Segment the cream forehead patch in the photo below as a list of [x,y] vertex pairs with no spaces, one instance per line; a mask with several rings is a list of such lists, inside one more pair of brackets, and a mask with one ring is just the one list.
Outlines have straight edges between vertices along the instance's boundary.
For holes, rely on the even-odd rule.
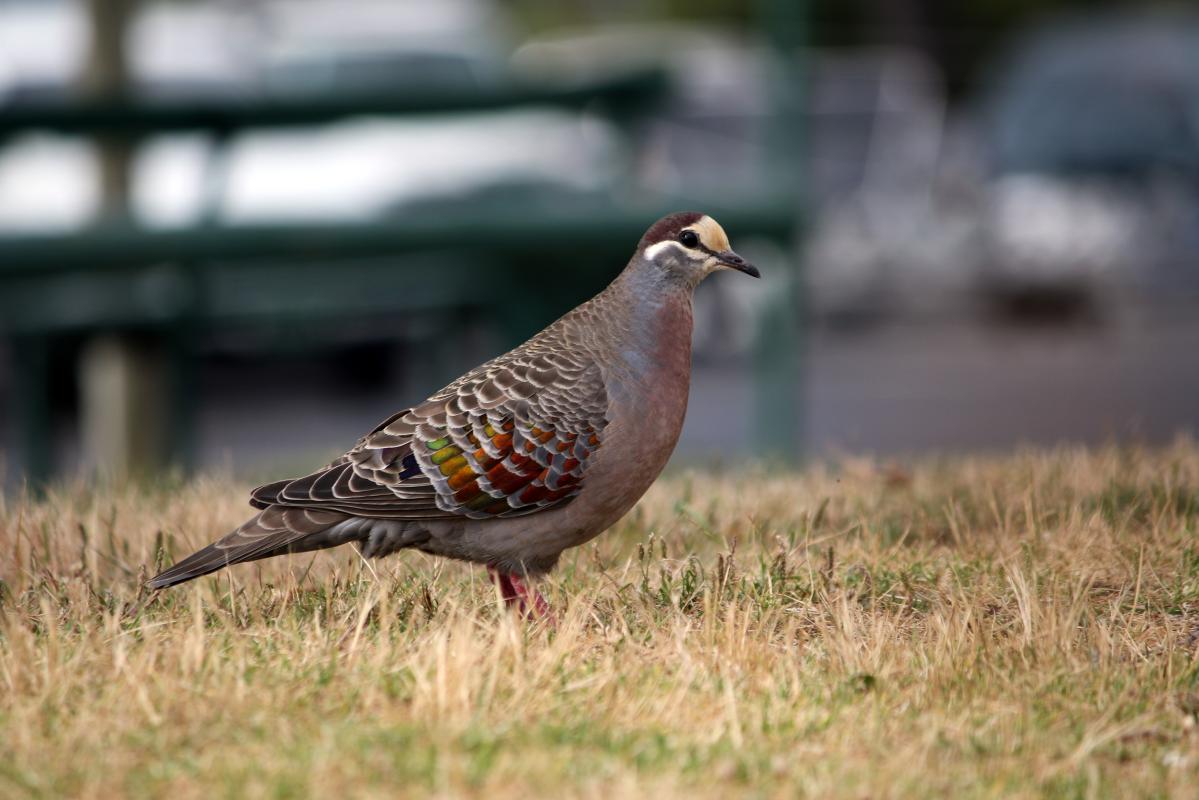
[[719,252],[730,250],[731,246],[726,234],[722,228],[715,220],[708,216],[704,216],[690,227],[699,235],[702,244],[712,250]]

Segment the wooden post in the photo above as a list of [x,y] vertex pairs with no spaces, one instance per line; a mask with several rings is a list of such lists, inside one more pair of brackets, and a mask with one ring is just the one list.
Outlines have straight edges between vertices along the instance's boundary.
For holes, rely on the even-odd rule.
[[[80,88],[85,95],[96,97],[121,96],[128,88],[128,69],[124,51],[124,38],[132,5],[131,0],[87,0],[92,35],[85,71],[81,77]],[[128,140],[109,136],[97,140],[100,174],[101,215],[108,217],[122,217],[128,214],[129,187],[132,150]]]
[[127,336],[108,334],[94,337],[86,343],[80,355],[78,380],[82,399],[80,424],[85,465],[88,470],[107,477],[121,477],[145,474],[163,461],[167,406],[161,388],[168,380],[161,348],[151,343],[139,343]]
[[[77,369],[80,398],[80,427],[84,464],[91,471],[115,478],[148,473],[163,463],[168,451],[164,445],[170,406],[170,377],[163,348],[116,333],[100,333],[83,345]],[[86,70],[81,77],[80,91],[91,97],[119,97],[128,91],[129,79],[124,43],[128,21],[135,4],[134,0],[87,0],[92,36]],[[101,205],[98,211],[100,222],[123,221],[130,215],[130,170],[134,149],[130,139],[110,135],[97,137]]]

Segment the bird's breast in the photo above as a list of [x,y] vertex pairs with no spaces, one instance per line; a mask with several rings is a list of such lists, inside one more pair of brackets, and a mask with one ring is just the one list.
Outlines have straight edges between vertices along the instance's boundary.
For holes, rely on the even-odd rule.
[[682,428],[688,400],[690,367],[692,321],[690,302],[668,303],[656,309],[652,324],[640,332],[640,336],[622,348],[616,360],[618,364],[606,377],[609,400],[608,421],[596,462],[584,475],[583,505],[596,504],[604,509],[607,526],[629,510],[659,475],[673,451]]

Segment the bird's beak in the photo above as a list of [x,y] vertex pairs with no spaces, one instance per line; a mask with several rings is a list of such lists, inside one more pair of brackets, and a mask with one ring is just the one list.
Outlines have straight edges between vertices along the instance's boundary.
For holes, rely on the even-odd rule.
[[753,265],[731,250],[727,250],[716,254],[717,260],[721,266],[736,270],[755,278],[761,278],[759,270]]

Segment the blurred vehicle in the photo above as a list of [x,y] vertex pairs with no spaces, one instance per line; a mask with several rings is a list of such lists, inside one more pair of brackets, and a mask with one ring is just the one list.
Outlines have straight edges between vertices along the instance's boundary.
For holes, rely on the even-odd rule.
[[900,310],[920,310],[949,306],[973,285],[977,271],[980,194],[975,174],[955,169],[946,132],[947,105],[940,74],[930,59],[914,51],[894,47],[849,51],[825,51],[812,54],[808,117],[807,194],[812,221],[804,249],[810,310],[817,318],[842,322],[874,318]]
[[512,36],[509,23],[496,4],[479,0],[454,0],[447,2],[376,0],[355,0],[350,14],[345,3],[338,0],[272,0],[259,6],[259,26],[270,33],[263,54],[263,83],[272,94],[414,90],[424,88],[450,89],[463,85],[474,86],[498,81],[507,75],[506,64]]
[[1165,296],[1199,292],[1199,15],[1165,13],[1049,23],[1019,40],[971,112],[947,121],[935,69],[910,54],[853,54],[874,93],[823,82],[816,68],[812,112],[812,175],[830,171],[819,133],[838,117],[839,160],[860,158],[860,172],[841,167],[836,190],[816,196],[807,251],[814,312],[829,319],[909,312],[972,313],[981,305],[1007,313],[1069,316],[1103,309],[1115,292]]
[[1171,292],[1199,290],[1199,51],[1199,14],[1160,13],[1149,15],[1090,18],[1054,24],[1033,33],[1013,50],[984,101],[983,117],[991,180],[987,222],[989,251],[982,280],[988,289],[1001,295],[1019,296],[1037,292],[1088,295],[1101,301],[1105,291]]
[[522,45],[513,56],[514,67],[523,74],[573,79],[610,72],[615,64],[625,69],[654,67],[667,73],[673,91],[662,106],[652,109],[644,134],[645,144],[637,164],[638,180],[668,193],[702,197],[761,191],[762,186],[790,177],[770,172],[771,164],[764,151],[771,108],[768,51],[759,40],[721,28],[691,23],[662,23],[602,26],[539,37]]

